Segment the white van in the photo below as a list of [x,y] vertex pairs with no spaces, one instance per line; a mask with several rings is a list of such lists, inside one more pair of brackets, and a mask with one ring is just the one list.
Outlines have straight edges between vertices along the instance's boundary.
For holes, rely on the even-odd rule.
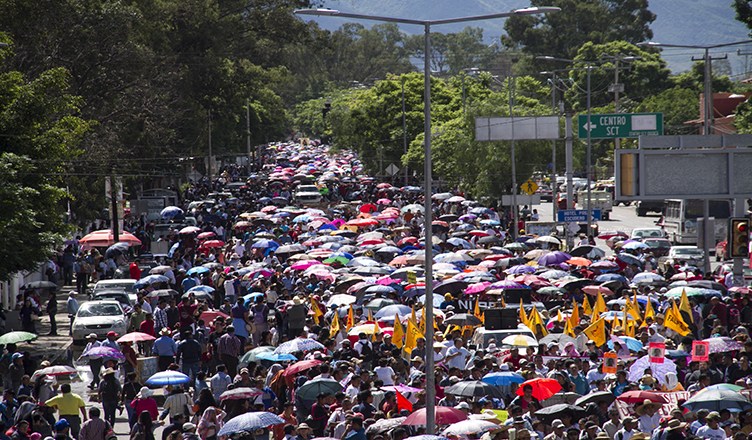
[[494,338],[497,347],[501,348],[503,339],[509,336],[518,335],[525,335],[537,340],[536,336],[528,327],[523,324],[518,324],[516,329],[487,330],[484,326],[476,329],[469,343],[476,345],[478,349],[485,349],[488,345],[490,340]]

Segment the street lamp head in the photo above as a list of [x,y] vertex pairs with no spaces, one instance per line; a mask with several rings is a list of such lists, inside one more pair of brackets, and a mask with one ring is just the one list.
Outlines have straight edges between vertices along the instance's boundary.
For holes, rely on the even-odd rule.
[[550,56],[535,56],[536,61],[537,60],[552,61],[557,61],[571,63],[575,62],[574,60],[556,57]]
[[558,12],[562,10],[558,7],[545,6],[543,7],[533,7],[516,9],[512,11],[515,15],[530,15],[547,13],[552,12]]
[[323,8],[316,8],[312,9],[297,9],[293,12],[298,15],[304,15],[325,16],[335,16],[340,14],[339,10]]

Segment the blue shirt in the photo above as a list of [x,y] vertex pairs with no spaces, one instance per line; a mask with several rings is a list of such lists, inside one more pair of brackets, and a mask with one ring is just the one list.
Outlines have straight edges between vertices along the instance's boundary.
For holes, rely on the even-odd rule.
[[590,388],[586,378],[580,372],[575,376],[570,375],[570,380],[574,383],[575,387],[575,393],[582,395],[588,394],[590,392]]
[[359,429],[350,431],[345,437],[344,440],[366,440],[365,430],[362,428]]
[[162,336],[154,341],[152,350],[155,355],[160,356],[174,356],[177,352],[177,345],[173,338],[168,336]]
[[198,284],[197,280],[195,278],[191,277],[187,277],[182,281],[181,285],[184,292],[186,292],[192,288],[197,286]]

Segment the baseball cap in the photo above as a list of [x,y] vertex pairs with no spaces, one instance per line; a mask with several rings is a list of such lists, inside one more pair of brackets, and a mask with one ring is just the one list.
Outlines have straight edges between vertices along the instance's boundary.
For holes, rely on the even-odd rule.
[[54,430],[57,431],[61,431],[67,428],[70,428],[70,424],[67,420],[63,418],[58,421],[54,424]]

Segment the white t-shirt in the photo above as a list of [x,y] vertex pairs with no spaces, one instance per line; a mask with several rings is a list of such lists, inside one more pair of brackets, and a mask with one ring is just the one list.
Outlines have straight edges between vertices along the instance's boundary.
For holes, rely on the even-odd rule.
[[385,386],[390,386],[394,385],[393,377],[395,374],[394,370],[391,367],[388,366],[384,367],[377,367],[373,369],[379,379],[381,380]]
[[714,430],[707,425],[702,427],[697,430],[696,435],[697,436],[703,439],[716,440],[725,440],[726,438],[725,431],[719,427]]
[[226,279],[223,284],[225,292],[225,296],[228,296],[233,298],[235,297],[234,284],[234,279]]
[[[466,365],[467,361],[470,356],[469,351],[463,347],[458,348],[455,346],[453,346],[448,349],[446,354],[446,358],[449,358],[446,363],[449,368],[455,367],[460,369],[464,369]],[[454,353],[459,353],[457,356],[450,358]]]

